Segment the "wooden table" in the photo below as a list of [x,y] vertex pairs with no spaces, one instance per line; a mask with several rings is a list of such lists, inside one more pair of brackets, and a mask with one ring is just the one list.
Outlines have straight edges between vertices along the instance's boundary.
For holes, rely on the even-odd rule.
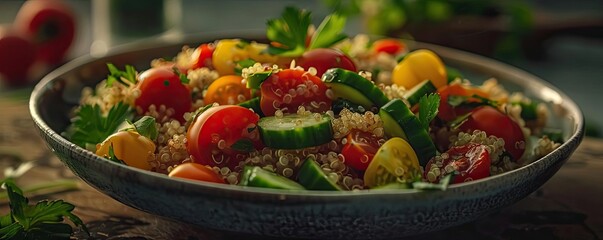
[[[38,183],[63,179],[71,179],[77,183],[78,189],[31,197],[30,201],[38,201],[44,199],[63,199],[76,205],[74,213],[80,216],[92,233],[92,239],[224,239],[267,239],[260,236],[250,236],[221,232],[180,223],[142,212],[124,205],[102,194],[76,178],[47,148],[35,130],[29,114],[27,105],[29,89],[16,91],[0,90],[0,170],[17,165],[22,161],[36,161],[38,166],[29,171],[18,180],[20,187]],[[439,232],[413,237],[406,239],[531,239],[603,239],[603,170],[603,139],[586,138],[578,149],[560,171],[541,188],[525,199],[492,215],[473,222]],[[8,205],[5,200],[0,202],[0,216],[9,212]],[[76,232],[74,239],[84,239],[82,232]]]

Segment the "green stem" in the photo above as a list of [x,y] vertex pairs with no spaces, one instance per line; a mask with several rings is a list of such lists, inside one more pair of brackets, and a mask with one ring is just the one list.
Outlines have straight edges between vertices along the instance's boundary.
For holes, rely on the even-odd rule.
[[[75,179],[62,179],[60,180],[30,185],[23,188],[23,194],[32,194],[29,197],[45,194],[57,193],[58,192],[78,189],[79,187],[78,181]],[[0,195],[0,200],[7,200],[8,198],[7,192],[2,192]]]

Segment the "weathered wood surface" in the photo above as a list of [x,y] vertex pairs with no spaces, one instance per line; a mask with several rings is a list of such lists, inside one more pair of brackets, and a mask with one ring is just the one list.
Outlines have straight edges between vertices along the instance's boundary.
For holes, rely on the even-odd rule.
[[[80,216],[92,233],[92,239],[267,239],[261,236],[248,236],[205,229],[169,220],[128,207],[106,196],[80,181],[49,151],[35,130],[28,111],[27,102],[27,93],[8,93],[0,91],[0,170],[17,165],[21,161],[37,161],[37,166],[18,180],[21,186],[60,179],[75,179],[78,183],[79,189],[39,196],[30,199],[34,201],[45,199],[63,199],[76,205],[75,213]],[[440,232],[413,237],[408,239],[590,239],[603,239],[603,184],[603,141],[599,139],[586,138],[578,149],[560,171],[540,189],[525,199],[492,215],[474,222]],[[0,201],[0,214],[6,214],[8,210],[8,203]],[[85,239],[80,232],[74,238]]]

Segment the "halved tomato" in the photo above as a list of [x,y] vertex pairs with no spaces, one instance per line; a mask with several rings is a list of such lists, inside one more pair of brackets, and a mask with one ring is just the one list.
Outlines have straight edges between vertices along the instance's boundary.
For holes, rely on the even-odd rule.
[[139,77],[139,81],[137,87],[140,91],[140,95],[135,101],[135,105],[139,107],[146,112],[150,105],[154,104],[158,109],[161,104],[174,110],[174,118],[184,122],[183,114],[192,110],[191,109],[192,103],[190,90],[182,83],[178,74],[171,68],[167,66],[162,66],[160,67],[152,68],[141,73]]
[[308,110],[315,112],[324,112],[330,109],[332,100],[326,96],[327,86],[322,82],[320,78],[305,71],[298,69],[285,69],[267,78],[260,86],[261,91],[260,106],[263,113],[267,116],[273,116],[278,108],[285,113],[295,113],[299,106],[303,106]]
[[244,79],[240,76],[234,75],[227,75],[219,78],[212,82],[208,88],[206,93],[204,97],[204,104],[211,104],[215,102],[221,105],[230,105],[237,104],[250,99],[251,92],[242,81]]
[[173,177],[180,178],[202,181],[220,183],[225,183],[223,179],[211,169],[207,166],[202,165],[197,163],[183,163],[174,168],[169,174],[169,177]]
[[194,162],[209,166],[228,167],[232,169],[248,156],[248,153],[261,147],[261,143],[257,129],[257,123],[260,117],[249,109],[235,105],[223,105],[209,108],[194,119],[187,132],[187,150],[192,157]]
[[380,139],[373,134],[353,129],[346,137],[346,142],[343,147],[341,153],[345,158],[345,164],[354,168],[355,169],[363,171],[366,170],[374,156],[380,146],[379,141]]
[[436,183],[439,182],[442,177],[453,172],[459,173],[454,178],[453,183],[461,183],[484,178],[490,176],[490,169],[491,161],[490,156],[485,145],[474,143],[461,146],[453,147],[440,156],[444,156],[445,157],[436,158],[432,158],[427,165],[423,176],[430,182]]

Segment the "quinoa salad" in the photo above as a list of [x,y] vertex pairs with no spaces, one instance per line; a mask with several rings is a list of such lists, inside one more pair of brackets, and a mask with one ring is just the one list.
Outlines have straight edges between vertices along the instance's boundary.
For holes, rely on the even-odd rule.
[[83,89],[79,106],[73,110],[72,123],[62,134],[76,144],[112,161],[122,164],[179,178],[216,183],[291,190],[431,189],[444,189],[449,185],[485,178],[520,167],[544,156],[559,146],[562,140],[558,131],[546,127],[548,111],[545,103],[535,101],[518,92],[509,92],[494,79],[474,79],[481,84],[473,83],[458,70],[446,65],[434,51],[427,49],[410,50],[404,40],[392,38],[376,38],[365,35],[348,36],[343,33],[346,17],[334,14],[328,16],[317,26],[311,25],[311,12],[290,7],[283,11],[281,18],[267,20],[266,43],[239,39],[221,39],[195,46],[185,46],[170,59],[160,58],[151,61],[149,69],[138,71],[131,66],[116,66],[108,62],[109,76],[96,86]]

